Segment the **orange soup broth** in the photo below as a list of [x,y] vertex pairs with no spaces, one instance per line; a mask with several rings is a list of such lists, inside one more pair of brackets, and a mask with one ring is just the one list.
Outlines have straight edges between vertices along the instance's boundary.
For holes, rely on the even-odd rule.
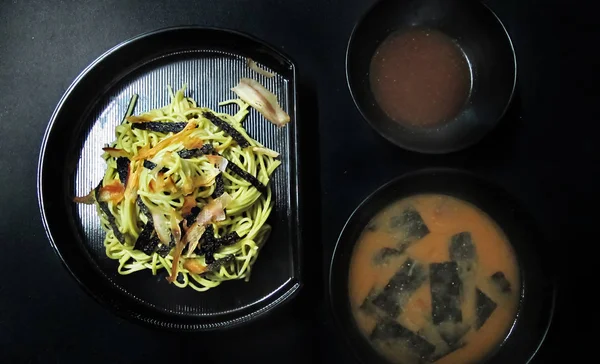
[[[479,330],[471,330],[464,336],[465,346],[435,361],[436,364],[475,363],[493,351],[503,340],[514,322],[519,304],[520,282],[518,267],[514,253],[505,235],[489,216],[471,204],[449,196],[439,195],[417,195],[395,202],[376,215],[370,223],[377,227],[372,231],[366,228],[355,246],[351,262],[349,276],[349,289],[352,311],[357,324],[362,333],[367,337],[376,325],[376,318],[367,314],[359,308],[372,289],[382,289],[405,260],[409,257],[424,263],[444,262],[450,260],[447,243],[452,235],[465,231],[471,232],[478,257],[476,279],[475,284],[499,305]],[[416,208],[430,231],[425,237],[409,246],[404,254],[394,258],[384,266],[376,266],[373,262],[373,256],[384,247],[395,248],[398,240],[402,237],[386,229],[387,222],[409,205]],[[427,280],[410,298],[398,318],[398,322],[414,332],[428,333],[432,331],[430,284]],[[497,271],[503,271],[513,290],[509,295],[503,294],[493,287],[489,277]],[[474,310],[463,310],[463,322],[473,323],[475,319]],[[464,297],[463,307],[475,307],[475,294]],[[382,353],[393,361],[400,362],[393,357],[393,353]],[[429,338],[433,345],[438,344],[439,338]]]

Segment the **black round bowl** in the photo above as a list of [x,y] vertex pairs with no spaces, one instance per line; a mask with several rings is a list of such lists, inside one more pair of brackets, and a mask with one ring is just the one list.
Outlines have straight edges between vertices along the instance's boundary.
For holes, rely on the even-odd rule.
[[[516,83],[516,60],[511,40],[504,26],[495,14],[485,5],[475,0],[381,0],[372,7],[357,24],[349,40],[346,57],[347,82],[355,104],[363,116],[376,131],[393,143],[408,150],[424,153],[446,153],[463,149],[476,143],[492,130],[505,113],[510,103]],[[462,109],[455,118],[440,126],[433,128],[417,128],[404,126],[388,117],[375,100],[369,81],[369,71],[371,59],[377,47],[392,33],[412,28],[426,28],[438,30],[455,40],[466,56],[471,70],[472,84],[469,97]]]
[[382,186],[365,199],[352,214],[341,232],[335,248],[329,274],[329,294],[330,306],[339,332],[360,362],[372,364],[387,363],[371,346],[360,332],[352,316],[348,288],[348,276],[351,257],[355,243],[371,218],[379,211],[393,201],[416,194],[427,193],[436,193],[449,195],[470,202],[484,211],[497,223],[507,236],[514,249],[519,266],[521,281],[520,301],[516,319],[509,333],[497,350],[490,354],[485,362],[489,364],[514,363],[527,363],[534,356],[541,344],[548,330],[554,310],[556,292],[554,282],[546,267],[550,259],[542,254],[543,240],[532,219],[507,192],[491,183],[470,173],[451,169],[433,169],[411,173],[397,178]]

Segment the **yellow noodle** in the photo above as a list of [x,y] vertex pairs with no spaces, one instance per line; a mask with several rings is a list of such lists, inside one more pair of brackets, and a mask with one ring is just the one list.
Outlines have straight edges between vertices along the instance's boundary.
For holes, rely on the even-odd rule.
[[[257,258],[260,248],[268,238],[271,228],[266,222],[273,208],[272,195],[268,180],[281,162],[271,157],[252,151],[252,147],[263,147],[260,143],[250,137],[243,128],[242,123],[248,112],[249,105],[240,100],[228,100],[222,104],[236,103],[240,110],[234,115],[216,112],[207,108],[199,107],[193,99],[184,96],[185,87],[174,93],[169,86],[170,105],[141,114],[153,121],[168,122],[194,122],[199,126],[190,133],[190,138],[199,138],[205,143],[211,143],[220,154],[254,176],[268,188],[264,194],[260,192],[244,179],[227,171],[222,173],[226,192],[232,197],[232,201],[226,208],[226,219],[212,224],[218,237],[235,231],[242,239],[230,246],[224,246],[214,254],[216,260],[234,256],[217,269],[200,275],[189,272],[184,266],[185,259],[196,259],[205,266],[204,256],[198,256],[193,252],[189,258],[183,254],[178,267],[179,277],[173,284],[180,288],[189,287],[198,291],[204,291],[217,286],[224,281],[236,279],[249,279],[252,266]],[[162,214],[166,219],[173,217],[180,221],[183,217],[181,211],[184,201],[183,187],[201,177],[209,180],[220,171],[204,156],[184,160],[176,153],[184,148],[183,143],[179,142],[166,147],[147,160],[158,165],[152,170],[141,167],[137,195],[152,213]],[[115,218],[116,225],[125,238],[123,243],[119,241],[112,230],[107,216],[98,208],[102,225],[106,232],[104,243],[107,257],[118,261],[118,273],[124,275],[146,270],[155,275],[164,269],[167,276],[172,267],[174,248],[163,258],[156,252],[150,255],[134,249],[135,243],[148,219],[134,199],[125,198],[117,204],[108,201],[109,210]],[[174,133],[162,133],[132,128],[131,122],[125,121],[115,128],[116,140],[109,146],[126,151],[131,159],[139,154],[142,148],[150,149]],[[251,146],[243,149],[229,136],[201,115],[206,111],[210,111],[225,120],[248,140]],[[208,203],[215,188],[214,179],[209,185],[195,189],[192,193],[200,208]],[[102,185],[108,185],[119,179],[116,159],[105,153],[107,166]],[[166,193],[150,189],[151,183],[156,184],[161,168],[164,172],[162,178],[171,177],[177,189]],[[127,116],[131,115],[131,106]]]

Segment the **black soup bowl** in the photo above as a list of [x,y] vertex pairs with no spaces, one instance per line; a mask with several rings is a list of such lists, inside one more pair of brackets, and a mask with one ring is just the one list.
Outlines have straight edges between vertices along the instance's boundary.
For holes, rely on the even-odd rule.
[[401,176],[380,187],[365,199],[350,216],[339,237],[334,251],[329,273],[329,303],[338,333],[344,340],[359,362],[372,364],[389,363],[369,343],[361,333],[353,317],[349,294],[349,273],[352,254],[356,243],[367,224],[378,212],[393,202],[413,195],[430,193],[448,195],[473,204],[488,215],[502,229],[513,248],[518,265],[521,283],[518,308],[516,317],[508,333],[495,350],[489,353],[484,360],[485,364],[526,363],[532,359],[541,345],[550,326],[555,304],[556,290],[554,279],[547,268],[551,259],[543,248],[544,239],[537,230],[532,218],[507,191],[484,179],[468,172],[452,169],[427,169]]
[[[475,0],[381,0],[370,9],[356,25],[349,40],[346,57],[346,70],[348,86],[355,103],[362,115],[377,132],[391,142],[405,149],[423,153],[448,153],[466,148],[480,141],[503,117],[511,102],[516,83],[516,60],[513,45],[505,28],[497,16],[485,5]],[[392,120],[378,104],[374,96],[369,77],[371,60],[378,47],[389,35],[416,28],[431,29],[439,31],[453,40],[464,54],[471,74],[471,89],[464,104],[456,116],[436,127],[410,127]]]

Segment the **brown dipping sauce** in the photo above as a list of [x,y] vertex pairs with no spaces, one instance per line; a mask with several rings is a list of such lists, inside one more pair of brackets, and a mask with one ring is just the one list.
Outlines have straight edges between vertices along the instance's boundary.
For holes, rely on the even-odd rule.
[[466,58],[461,50],[452,39],[439,31],[428,29],[411,29],[413,30],[391,34],[377,49],[370,63],[370,82],[376,101],[388,116],[399,123],[423,127],[437,126],[454,118],[460,111],[468,97],[471,85],[471,74]]
[[520,279],[515,255],[505,235],[489,216],[471,204],[449,196],[429,194],[413,196],[393,203],[381,211],[369,222],[355,246],[351,260],[349,276],[349,291],[353,316],[360,330],[374,348],[393,363],[412,364],[427,362],[439,364],[476,363],[494,351],[506,336],[516,317],[520,294]]

